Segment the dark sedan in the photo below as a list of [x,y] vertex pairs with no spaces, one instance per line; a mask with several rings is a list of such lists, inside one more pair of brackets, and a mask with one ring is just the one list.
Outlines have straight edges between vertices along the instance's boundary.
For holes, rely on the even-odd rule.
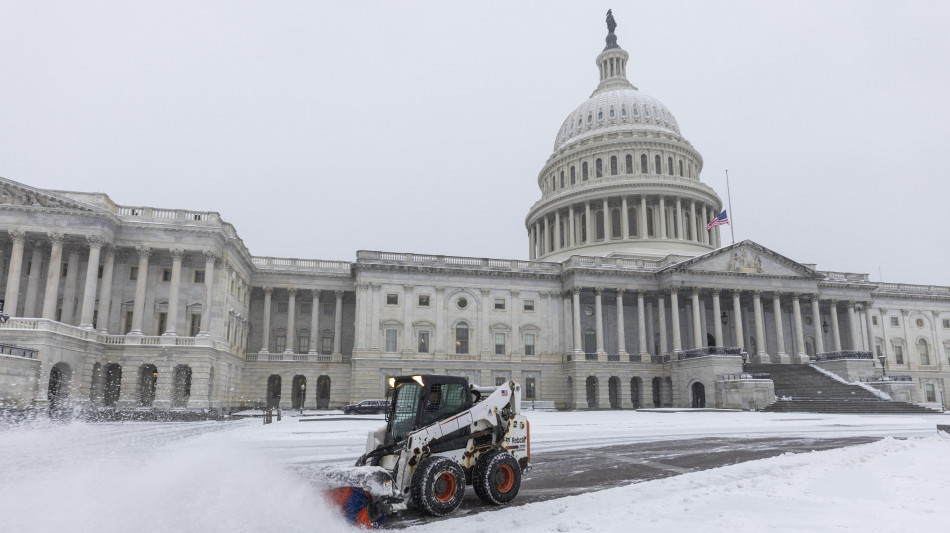
[[382,414],[386,412],[389,402],[386,400],[365,400],[358,403],[345,406],[343,410],[344,414]]

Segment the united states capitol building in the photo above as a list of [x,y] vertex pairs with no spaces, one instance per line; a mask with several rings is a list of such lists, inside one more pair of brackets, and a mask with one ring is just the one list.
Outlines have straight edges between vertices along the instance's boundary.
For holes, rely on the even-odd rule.
[[611,25],[606,47],[597,57],[593,94],[567,115],[554,137],[553,151],[536,176],[541,197],[526,210],[525,231],[529,260],[424,255],[384,251],[357,251],[353,262],[254,256],[235,229],[219,213],[115,204],[106,194],[42,189],[0,178],[0,286],[9,320],[0,326],[0,406],[45,408],[65,406],[126,409],[228,409],[259,406],[334,408],[359,400],[385,397],[388,376],[424,373],[460,375],[482,385],[515,379],[523,385],[523,399],[570,409],[664,407],[762,408],[775,398],[772,380],[744,372],[744,363],[816,364],[851,381],[881,376],[880,355],[903,387],[889,389],[910,403],[950,406],[943,393],[950,385],[950,287],[870,282],[867,274],[825,271],[780,255],[751,240],[723,246],[720,227],[706,227],[724,209],[722,198],[700,179],[704,160],[682,133],[676,117],[657,99],[640,92],[627,77],[628,53],[619,47]]

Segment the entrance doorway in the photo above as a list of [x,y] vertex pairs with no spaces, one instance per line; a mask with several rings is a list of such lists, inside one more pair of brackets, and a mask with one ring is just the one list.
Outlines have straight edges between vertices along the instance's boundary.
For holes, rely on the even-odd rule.
[[157,366],[150,364],[145,364],[140,367],[139,382],[139,404],[144,407],[151,407],[154,401],[157,383]]
[[172,397],[172,407],[186,407],[190,398],[192,379],[192,369],[187,365],[177,365],[174,370],[173,376]]
[[661,390],[662,378],[658,377],[654,377],[652,381],[652,397],[654,408],[658,408],[662,406],[661,397]]
[[331,380],[329,376],[323,375],[318,377],[317,384],[317,409],[329,409],[331,390]]
[[50,410],[54,411],[65,408],[67,403],[69,392],[69,386],[71,378],[71,368],[65,363],[60,362],[53,366],[50,372],[47,397],[50,403]]
[[105,380],[103,392],[103,405],[107,407],[116,407],[120,395],[122,370],[119,364],[114,363],[108,365],[106,368]]
[[586,380],[586,396],[588,408],[593,409],[598,408],[598,382],[597,378],[593,376],[589,376]]
[[635,377],[630,380],[630,388],[632,407],[635,409],[639,409],[641,406],[640,393],[641,395],[641,378]]
[[293,379],[292,384],[292,409],[301,409],[304,407],[306,395],[306,377],[297,374]]
[[278,408],[280,403],[281,395],[281,376],[275,374],[268,377],[267,387],[266,406],[269,408]]
[[621,409],[620,388],[620,378],[615,376],[609,378],[608,383],[608,390],[610,409]]
[[691,387],[691,397],[692,395],[691,406],[693,408],[705,408],[706,404],[705,393],[705,388],[702,382],[694,382]]

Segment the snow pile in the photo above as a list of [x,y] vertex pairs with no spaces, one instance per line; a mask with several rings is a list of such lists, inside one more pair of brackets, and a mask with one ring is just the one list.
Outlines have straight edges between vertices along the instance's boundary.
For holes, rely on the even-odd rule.
[[810,367],[827,376],[832,378],[841,383],[860,387],[880,398],[887,401],[892,401],[892,397],[888,394],[859,381],[857,382],[849,382],[837,374],[826,370],[815,365],[809,365]]

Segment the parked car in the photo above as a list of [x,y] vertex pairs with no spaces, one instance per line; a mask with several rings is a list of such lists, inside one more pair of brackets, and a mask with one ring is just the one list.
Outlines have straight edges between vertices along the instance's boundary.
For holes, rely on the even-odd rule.
[[386,400],[365,400],[358,403],[345,406],[343,410],[344,414],[380,414],[385,413],[389,402]]

